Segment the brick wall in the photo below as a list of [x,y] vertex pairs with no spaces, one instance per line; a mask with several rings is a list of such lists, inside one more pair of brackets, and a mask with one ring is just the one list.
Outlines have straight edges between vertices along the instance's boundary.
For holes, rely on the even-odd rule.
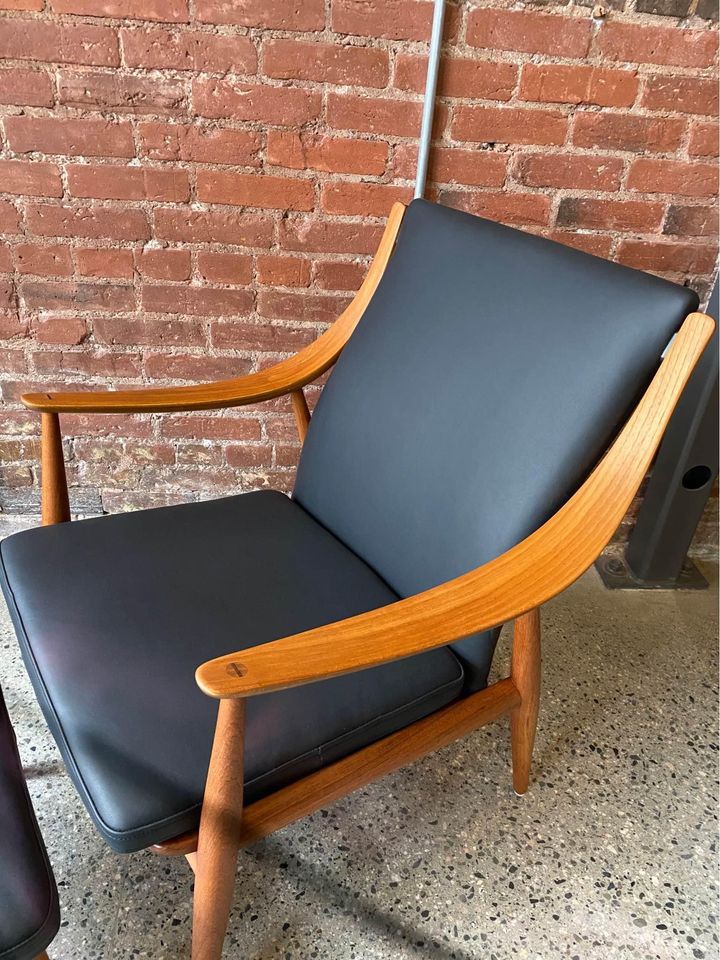
[[[37,419],[19,406],[19,395],[28,389],[60,385],[170,383],[225,377],[263,367],[312,340],[340,311],[358,286],[392,200],[411,196],[432,4],[418,0],[0,0],[0,232],[0,321],[3,415],[0,425],[3,509],[18,512],[37,510]],[[450,5],[429,192],[442,202],[532,230],[623,263],[689,283],[705,298],[715,269],[717,246],[717,41],[714,0],[607,0],[605,12],[580,4]],[[263,406],[207,415],[66,417],[67,455],[76,509],[109,511],[268,485],[290,487],[297,453],[293,422],[285,400]]]

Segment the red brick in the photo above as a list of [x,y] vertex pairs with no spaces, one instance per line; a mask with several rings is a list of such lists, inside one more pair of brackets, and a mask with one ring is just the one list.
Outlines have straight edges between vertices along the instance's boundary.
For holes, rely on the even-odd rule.
[[680,161],[649,158],[639,158],[632,163],[627,182],[628,188],[648,193],[675,194],[681,196],[710,197],[717,195],[718,189],[718,169],[716,164],[702,163],[687,163]]
[[272,465],[273,448],[268,444],[255,446],[228,446],[226,449],[226,457],[228,465],[236,469],[248,469],[259,468]]
[[210,78],[201,78],[193,80],[193,99],[195,111],[198,115],[213,118],[230,118],[237,121],[259,121],[265,123],[293,126],[316,119],[320,113],[322,102],[320,93],[292,87],[275,87],[264,84],[254,85]]
[[15,287],[12,280],[8,278],[3,278],[0,282],[0,310],[16,310],[16,302]]
[[312,210],[315,204],[314,187],[312,181],[264,175],[226,173],[214,171],[199,171],[197,178],[197,195],[201,201],[262,208],[292,210]]
[[519,97],[523,100],[577,104],[584,103],[618,107],[629,106],[634,103],[639,84],[636,73],[624,70],[612,70],[591,66],[572,66],[528,63],[523,67]]
[[126,200],[187,201],[190,195],[188,175],[185,170],[158,169],[112,165],[69,164],[67,168],[68,182],[70,194],[75,197]]
[[222,321],[213,323],[211,329],[211,341],[214,347],[244,351],[278,353],[294,353],[311,343],[316,337],[315,331],[307,327],[291,327],[267,324],[249,323],[245,321]]
[[452,127],[452,136],[454,140],[477,142],[560,145],[565,141],[568,123],[567,117],[559,111],[551,110],[504,107],[460,106],[455,109]]
[[75,436],[109,435],[126,437],[152,437],[153,424],[148,416],[133,416],[126,414],[104,414],[100,416],[93,414],[68,414],[63,416],[63,425],[68,435]]
[[222,24],[233,24],[250,27],[298,31],[311,31],[324,29],[325,21],[325,7],[324,0],[243,0],[242,4],[234,0],[195,0],[195,19],[204,22]]
[[0,199],[0,233],[5,234],[11,234],[18,233],[20,228],[20,221],[17,209],[10,201]]
[[144,240],[149,238],[149,228],[146,216],[143,210],[100,206],[67,206],[43,204],[39,205],[27,205],[26,214],[29,231],[40,236],[104,238],[123,240]]
[[149,354],[145,356],[144,366],[146,374],[151,378],[157,379],[190,380],[195,382],[217,380],[240,376],[249,372],[251,364],[247,361],[234,357],[210,357],[203,355]]
[[180,439],[244,440],[259,440],[261,435],[260,421],[255,417],[241,417],[229,415],[217,416],[192,415],[171,415],[161,418],[161,432],[164,437]]
[[123,318],[109,317],[99,317],[94,321],[93,328],[94,338],[101,343],[125,345],[135,347],[142,345],[165,346],[205,346],[204,332],[200,322],[166,318],[151,318],[144,316]]
[[374,254],[377,249],[383,229],[381,225],[366,223],[338,223],[303,218],[295,220],[282,220],[279,229],[279,243],[281,248],[290,251],[341,253],[358,254]]
[[655,242],[632,240],[622,240],[616,256],[619,262],[637,269],[659,272],[671,272],[681,274],[711,273],[715,265],[718,247],[712,246],[665,242],[661,241]]
[[718,156],[718,127],[716,123],[697,123],[692,125],[688,149],[689,156]]
[[50,75],[42,70],[9,67],[4,69],[0,69],[0,103],[23,106],[52,106],[54,99],[54,92],[52,79]]
[[0,20],[0,58],[34,60],[48,62],[111,66],[117,66],[119,62],[117,33],[109,27],[84,24],[72,25],[37,19],[30,20],[13,18]]
[[676,150],[679,146],[686,128],[686,120],[665,118],[657,119],[622,113],[589,113],[581,112],[576,114],[573,132],[573,141],[577,146],[636,152],[668,152]]
[[662,75],[647,77],[641,105],[651,110],[668,111],[715,116],[718,112],[718,85],[715,80],[684,76],[667,76]]
[[204,279],[211,282],[241,285],[249,284],[252,279],[252,257],[246,254],[201,252],[198,256],[198,271]]
[[114,311],[134,310],[135,306],[135,291],[131,285],[119,285],[87,283],[76,283],[64,281],[26,282],[22,284],[21,290],[26,307],[31,310],[36,309],[72,310],[81,311],[93,310]]
[[663,230],[664,234],[695,237],[718,237],[718,206],[691,206],[672,204],[668,210]]
[[75,250],[75,257],[78,275],[83,276],[112,279],[131,279],[134,273],[133,256],[131,250],[112,248],[80,248]]
[[137,257],[137,267],[142,276],[151,279],[180,281],[189,279],[191,275],[191,261],[190,250],[145,249]]
[[385,142],[309,134],[286,130],[268,130],[267,154],[269,163],[295,169],[313,169],[327,172],[381,175],[385,172],[388,154],[388,146]]
[[320,261],[315,268],[315,281],[317,286],[323,289],[345,291],[357,291],[367,272],[367,268],[365,264],[350,262],[338,262]]
[[366,183],[323,183],[321,190],[321,209],[327,213],[354,216],[366,216],[387,217],[394,201],[409,202],[413,191],[409,188],[386,184]]
[[532,187],[548,187],[595,190],[618,190],[623,170],[623,162],[620,158],[600,156],[538,153],[518,156],[516,160],[515,177],[519,182]]
[[444,204],[493,220],[509,224],[546,225],[549,219],[551,204],[550,197],[538,194],[501,192],[496,193],[473,191],[448,191],[443,193],[442,198]]
[[203,163],[232,164],[239,166],[260,166],[259,155],[262,144],[262,136],[255,131],[231,130],[194,124],[188,125],[157,122],[147,122],[138,124],[140,147],[140,155],[159,160],[179,160]]
[[9,273],[13,271],[13,265],[10,247],[7,244],[0,246],[0,272]]
[[609,258],[613,237],[594,234],[581,234],[575,231],[554,230],[549,233],[549,238],[555,241],[584,251],[593,255],[605,258]]
[[14,10],[33,11],[38,12],[42,10],[44,6],[44,0],[0,0],[0,10]]
[[57,13],[76,14],[85,16],[106,17],[174,22],[186,22],[188,18],[188,0],[51,0],[52,9]]
[[395,98],[367,98],[352,94],[330,92],[328,96],[327,113],[328,125],[336,129],[347,129],[363,132],[396,136],[415,137],[419,129],[422,106],[420,102],[399,100]]
[[257,311],[260,316],[294,322],[319,323],[333,323],[350,301],[345,298],[327,295],[312,295],[304,293],[280,292],[267,288],[261,288],[258,293]]
[[476,8],[469,13],[467,28],[467,42],[472,46],[485,48],[517,51],[552,56],[582,58],[588,53],[592,29],[587,15],[581,19],[567,16],[557,16],[528,11],[516,11],[485,8]]
[[433,12],[433,4],[427,0],[385,0],[380,5],[356,0],[333,0],[331,23],[333,31],[342,34],[349,34],[398,40],[412,40],[425,41],[429,39]]
[[212,316],[246,314],[252,309],[253,297],[249,291],[222,289],[181,285],[159,285],[144,285],[142,291],[142,309],[151,312],[161,312],[199,316]]
[[131,125],[125,122],[47,117],[13,116],[5,118],[5,130],[11,149],[17,153],[41,152],[45,154],[121,157],[134,157],[134,146]]
[[[507,157],[498,153],[482,150],[465,150],[457,148],[434,147],[431,152],[428,173],[429,181],[446,184],[458,183],[479,186],[502,186],[505,182],[507,166]],[[395,176],[405,179],[414,179],[417,165],[417,146],[410,144],[401,144],[396,147],[393,168]]]
[[258,282],[263,285],[280,286],[308,287],[310,281],[310,262],[305,259],[295,257],[272,255],[263,255],[257,257],[257,266]]
[[610,60],[694,67],[710,67],[713,63],[717,47],[716,31],[707,31],[649,26],[649,24],[630,24],[611,20],[600,24],[597,42],[600,54]]
[[55,164],[39,162],[29,162],[14,160],[0,160],[0,192],[30,196],[61,197],[63,192],[59,169]]
[[271,245],[274,231],[273,221],[259,215],[236,212],[220,211],[197,211],[182,209],[161,208],[154,211],[155,228],[154,232],[155,238],[179,242],[195,242],[224,243],[242,246],[267,248]]
[[372,87],[383,87],[387,85],[389,73],[389,60],[387,51],[341,44],[329,44],[279,39],[265,40],[263,48],[263,72],[267,76],[279,79],[293,79]]
[[218,36],[204,31],[181,31],[159,28],[123,29],[121,33],[124,62],[131,67],[212,72],[229,72],[239,74],[255,74],[257,67],[257,54],[252,39],[244,36]]
[[21,244],[15,247],[17,269],[20,274],[28,274],[46,276],[70,276],[74,272],[69,247],[65,245],[41,245],[36,242]]
[[[457,58],[442,59],[438,82],[439,96],[497,100],[506,101],[511,98],[518,79],[518,66],[509,63]],[[424,93],[427,68],[427,58],[423,56],[397,54],[394,85],[399,89],[420,93]]]
[[[16,313],[12,313],[8,312],[4,313],[0,312],[0,340],[8,340],[16,338],[25,338],[28,334],[28,324],[25,318],[19,318]],[[8,305],[3,303],[5,292],[12,293],[12,285],[8,282],[3,281],[0,285],[0,309],[5,309]],[[4,432],[9,433],[7,419],[4,426]],[[2,290],[4,285],[7,290]]]
[[33,329],[35,337],[39,343],[60,344],[71,346],[79,344],[88,336],[87,324],[84,319],[76,317],[41,316],[33,322]]
[[92,354],[76,351],[46,351],[32,353],[35,372],[53,376],[61,374],[74,376],[83,375],[95,378],[102,377],[130,379],[140,379],[142,371],[140,359],[125,353],[114,353],[94,350]]
[[569,197],[561,199],[557,217],[557,226],[619,231],[652,232],[660,228],[665,205],[660,203]]
[[59,102],[65,106],[98,108],[104,110],[137,114],[176,114],[187,110],[187,92],[184,83],[156,77],[143,77],[112,73],[77,72],[61,70],[59,74]]

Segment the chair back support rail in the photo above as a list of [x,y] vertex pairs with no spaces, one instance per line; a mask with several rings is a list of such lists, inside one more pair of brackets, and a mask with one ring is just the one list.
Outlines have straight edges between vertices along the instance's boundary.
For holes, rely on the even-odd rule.
[[[370,782],[465,735],[506,713],[510,715],[514,788],[519,795],[527,789],[539,702],[540,676],[540,607],[583,574],[609,542],[648,470],[675,405],[714,328],[714,321],[699,312],[687,316],[642,399],[588,479],[545,524],[499,557],[441,585],[352,618],[220,657],[198,667],[196,678],[201,690],[220,701],[199,830],[150,848],[155,854],[185,855],[196,873],[192,960],[220,960],[233,891],[238,850]],[[511,675],[243,808],[244,698],[367,668],[413,655],[514,620]],[[42,414],[42,516],[44,525],[71,519],[58,415],[63,412],[152,412],[211,409],[250,403],[289,393],[301,441],[311,418],[302,388],[333,365],[369,304],[392,254],[404,212],[402,204],[395,204],[364,284],[337,322],[308,348],[266,370],[223,382],[187,387],[94,393],[34,394],[23,397],[24,404]]]

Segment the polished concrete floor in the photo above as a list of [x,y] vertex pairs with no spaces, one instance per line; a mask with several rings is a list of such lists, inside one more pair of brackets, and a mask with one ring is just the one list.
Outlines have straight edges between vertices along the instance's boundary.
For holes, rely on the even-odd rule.
[[[702,593],[606,593],[593,570],[544,612],[544,690],[532,786],[523,799],[510,789],[508,724],[499,722],[277,834],[240,854],[234,910],[225,955],[236,960],[397,960],[418,956],[432,960],[615,960],[717,960],[717,568],[705,564],[713,589]],[[94,832],[47,733],[23,671],[4,606],[0,611],[0,678],[16,728],[32,794],[60,887],[63,927],[49,953],[53,960],[188,959],[192,878],[184,861],[166,861],[144,854],[121,856],[110,852]],[[508,661],[506,636],[495,660],[500,673]]]

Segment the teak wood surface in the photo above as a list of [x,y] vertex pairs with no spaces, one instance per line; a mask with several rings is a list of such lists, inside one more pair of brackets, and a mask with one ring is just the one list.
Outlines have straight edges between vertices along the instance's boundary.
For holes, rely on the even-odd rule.
[[[539,703],[540,677],[540,606],[565,588],[588,568],[610,539],[649,467],[672,411],[715,326],[710,318],[696,312],[687,317],[641,402],[588,480],[546,524],[497,559],[431,590],[353,618],[221,657],[202,665],[195,674],[202,690],[221,700],[199,830],[150,848],[161,855],[186,855],[196,873],[192,960],[219,960],[234,887],[237,850],[307,814],[509,712],[511,727],[514,789],[521,794],[527,788]],[[515,621],[511,675],[242,809],[245,697],[358,670],[421,652],[511,620]],[[190,387],[111,392],[31,394],[22,398],[27,407],[42,412],[43,524],[70,519],[58,412],[148,412],[205,409],[251,403],[289,392],[301,440],[311,419],[302,388],[327,370],[336,360],[371,299],[391,255],[405,209],[395,204],[379,247],[362,288],[332,328],[299,354],[263,371],[227,381]]]

